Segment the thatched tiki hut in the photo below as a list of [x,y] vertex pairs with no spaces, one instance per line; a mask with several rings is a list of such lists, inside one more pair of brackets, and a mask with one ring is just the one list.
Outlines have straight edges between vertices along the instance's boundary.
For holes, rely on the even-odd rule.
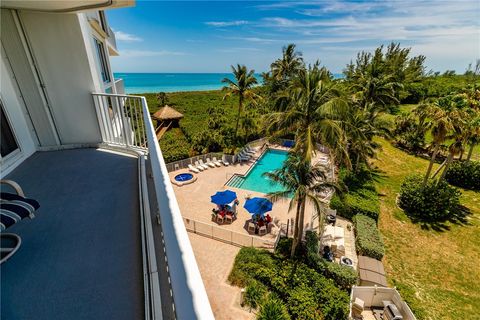
[[160,139],[167,130],[172,127],[179,127],[179,119],[183,118],[183,114],[182,114],[173,108],[167,105],[163,106],[156,112],[152,115],[152,119],[155,119],[157,122],[156,135],[157,133],[157,139]]

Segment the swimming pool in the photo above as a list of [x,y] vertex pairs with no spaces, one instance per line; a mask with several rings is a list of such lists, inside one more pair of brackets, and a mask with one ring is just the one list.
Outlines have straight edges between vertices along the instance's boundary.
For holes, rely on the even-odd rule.
[[288,155],[288,152],[274,149],[268,149],[254,165],[249,171],[245,177],[238,176],[233,177],[227,184],[228,186],[238,188],[259,192],[267,194],[268,193],[284,190],[282,186],[276,183],[274,183],[269,179],[262,175],[266,172],[271,172],[281,168]]

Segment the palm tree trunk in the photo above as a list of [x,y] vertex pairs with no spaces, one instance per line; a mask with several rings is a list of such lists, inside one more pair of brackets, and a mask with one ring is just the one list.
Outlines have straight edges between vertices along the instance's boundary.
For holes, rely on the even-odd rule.
[[304,222],[305,208],[306,202],[304,198],[301,205],[299,217],[296,225],[298,229],[297,234],[296,240],[295,242],[295,237],[292,247],[291,257],[293,258],[296,251],[299,243],[301,242],[303,236]]
[[433,180],[445,165],[447,161],[448,157],[437,169],[433,175],[432,178]]
[[425,186],[430,176],[433,166],[434,162],[439,150],[439,145],[436,145],[430,161],[429,166],[427,170],[427,172],[424,179],[423,185]]
[[290,255],[292,259],[295,255],[298,240],[299,222],[300,214],[302,203],[300,199],[297,203],[296,217],[295,222],[294,230],[293,239],[291,250],[291,254]]
[[237,137],[238,128],[239,126],[239,122],[241,114],[241,112],[243,108],[243,97],[240,93],[239,99],[239,103],[238,112],[236,123],[235,132],[235,137]]
[[451,163],[454,156],[454,153],[452,152],[450,152],[447,158],[447,161],[444,169],[441,176],[438,181],[438,183],[443,180],[449,167],[450,163]]
[[475,145],[475,144],[472,143],[470,146],[470,147],[466,160],[468,163],[471,159],[471,155],[472,156]]

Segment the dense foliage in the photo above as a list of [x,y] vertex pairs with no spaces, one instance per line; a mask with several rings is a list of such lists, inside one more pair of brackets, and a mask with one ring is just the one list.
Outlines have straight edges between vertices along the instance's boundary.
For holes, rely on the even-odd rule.
[[289,320],[291,319],[287,309],[284,303],[277,297],[273,294],[269,294],[265,302],[261,305],[259,313],[258,312],[256,320]]
[[377,221],[379,216],[380,210],[378,196],[373,181],[373,177],[370,171],[364,168],[357,173],[354,173],[344,169],[341,169],[339,173],[339,179],[349,191],[342,196],[336,195],[332,198],[330,205],[331,209],[336,209],[338,214],[348,219],[352,219],[357,214],[367,215]]
[[266,251],[253,248],[242,248],[236,257],[234,265],[228,279],[233,285],[246,286],[253,280],[259,281],[264,285],[284,303],[292,319],[325,319],[338,320],[347,319],[349,310],[349,297],[347,293],[336,287],[332,280],[327,279],[316,271],[300,261],[287,259],[282,256],[276,256]]
[[383,258],[385,252],[384,245],[381,235],[379,231],[375,220],[367,216],[361,215],[356,215],[353,219],[355,229],[356,237],[356,246],[358,254],[366,256],[380,260]]
[[418,175],[411,175],[406,178],[402,184],[399,197],[399,205],[413,221],[426,222],[440,222],[448,220],[459,208],[461,192],[444,181],[430,180],[424,185],[422,177]]
[[446,174],[446,179],[450,184],[467,189],[476,190],[480,190],[480,162],[476,161],[461,162],[459,161],[453,163],[449,168]]

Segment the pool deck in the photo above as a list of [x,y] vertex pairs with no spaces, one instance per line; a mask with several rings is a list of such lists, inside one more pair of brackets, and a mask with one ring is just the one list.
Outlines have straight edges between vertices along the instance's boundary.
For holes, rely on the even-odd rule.
[[[246,197],[265,197],[264,193],[224,186],[234,174],[244,175],[256,161],[261,154],[257,153],[252,161],[226,166],[211,168],[194,175],[197,179],[194,183],[181,186],[173,186],[178,203],[183,217],[226,231],[230,231],[248,236],[249,234],[246,227],[251,216],[243,207]],[[227,277],[239,248],[225,243],[195,234],[190,233],[190,239],[213,310],[217,319],[251,319],[252,315],[239,307],[240,288],[230,286],[227,282]],[[235,191],[240,202],[237,213],[237,218],[233,223],[220,225],[212,220],[211,213],[215,205],[210,202],[210,196],[219,191],[228,189]],[[286,224],[288,219],[296,217],[294,211],[288,212],[289,198],[275,203],[270,214],[277,224]],[[337,225],[345,228],[345,242],[346,256],[352,259],[356,266],[357,259],[355,251],[353,228],[350,232],[346,227],[350,222],[339,217]],[[307,206],[305,216],[305,228],[309,229],[314,211],[312,206]],[[260,237],[256,235],[251,236],[274,242],[279,229],[273,228],[272,232]],[[187,168],[168,173],[171,178],[180,173],[189,172]],[[318,221],[312,227],[318,226]]]

